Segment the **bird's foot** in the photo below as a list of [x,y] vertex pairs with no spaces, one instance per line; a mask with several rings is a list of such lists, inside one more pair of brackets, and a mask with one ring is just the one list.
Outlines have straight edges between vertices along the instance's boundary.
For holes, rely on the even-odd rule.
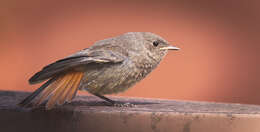
[[114,101],[113,106],[118,107],[136,107],[136,105],[129,103],[119,102],[115,102]]
[[112,100],[102,95],[98,94],[93,94],[96,96],[107,101],[108,102],[112,104],[112,106],[119,107],[136,107],[136,105],[130,103],[126,103]]

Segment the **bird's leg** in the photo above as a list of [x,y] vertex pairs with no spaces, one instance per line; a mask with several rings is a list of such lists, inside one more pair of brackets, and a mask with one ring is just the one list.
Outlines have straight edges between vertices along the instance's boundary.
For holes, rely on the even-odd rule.
[[108,98],[102,95],[98,94],[93,94],[96,96],[110,103],[114,106],[121,107],[131,107],[136,106],[134,104],[121,102],[115,101]]
[[114,105],[116,102],[117,101],[114,101],[106,97],[99,94],[93,94],[96,96],[104,100],[105,100],[110,103]]

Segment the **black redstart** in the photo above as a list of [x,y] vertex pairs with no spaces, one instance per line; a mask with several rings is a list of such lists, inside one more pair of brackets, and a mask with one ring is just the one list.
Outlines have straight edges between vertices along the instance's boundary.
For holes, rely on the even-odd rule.
[[119,36],[99,41],[90,47],[82,50],[72,55],[48,65],[29,79],[29,83],[33,84],[48,80],[48,81],[21,102],[18,104],[24,107],[29,106],[30,103],[33,106],[38,106],[47,100],[46,109],[50,109],[57,105],[61,105],[72,100],[75,97],[77,90],[84,90],[109,102],[114,105],[118,103],[102,95],[122,92],[129,88],[139,81],[146,77],[160,62],[167,53],[168,50],[178,50],[179,48],[169,45],[169,43],[161,37],[155,34],[147,32],[130,32]]

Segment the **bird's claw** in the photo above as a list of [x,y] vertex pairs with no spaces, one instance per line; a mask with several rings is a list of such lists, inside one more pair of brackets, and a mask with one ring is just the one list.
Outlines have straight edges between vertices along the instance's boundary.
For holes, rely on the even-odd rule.
[[128,103],[117,102],[113,104],[113,106],[118,107],[136,107],[136,105],[129,103]]

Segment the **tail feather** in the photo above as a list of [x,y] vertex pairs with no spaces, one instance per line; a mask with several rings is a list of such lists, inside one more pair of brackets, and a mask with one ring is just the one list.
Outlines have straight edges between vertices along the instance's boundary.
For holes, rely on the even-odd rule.
[[67,86],[69,81],[71,80],[72,76],[70,75],[66,75],[66,76],[62,78],[62,80],[55,89],[55,91],[53,91],[53,93],[51,97],[49,99],[47,104],[46,105],[47,108],[50,109],[54,107],[56,103],[56,100],[57,102],[59,96],[60,96]]
[[33,103],[34,106],[37,106],[43,103],[50,95],[55,89],[60,81],[61,81],[61,77],[59,77],[56,81],[51,84],[45,89],[40,93],[39,98],[36,102]]
[[48,81],[38,89],[20,103],[21,106],[25,106],[29,104],[33,101],[35,97],[39,95],[39,98],[33,103],[31,104],[34,106],[38,106],[44,102],[45,100],[49,98],[46,105],[46,109],[50,109],[54,107],[56,104],[61,105],[65,103],[67,101],[71,101],[76,94],[79,84],[83,76],[83,73],[81,72],[71,72],[66,74],[58,76],[56,80],[56,78],[53,78]]
[[39,94],[47,87],[57,79],[55,77],[49,80],[45,83],[39,88],[30,95],[23,100],[17,105],[19,105],[23,107],[27,107],[30,103],[31,105],[32,100]]
[[70,91],[69,91],[67,96],[66,99],[67,102],[71,102],[71,101],[75,96],[78,89],[78,86],[80,82],[82,77],[83,77],[83,73],[79,74],[77,74],[77,76],[75,80],[75,81],[70,89]]
[[75,82],[75,81],[77,78],[77,74],[73,74],[72,77],[72,78],[65,89],[64,89],[59,98],[57,103],[60,105],[65,103],[66,99],[67,96],[71,88]]

